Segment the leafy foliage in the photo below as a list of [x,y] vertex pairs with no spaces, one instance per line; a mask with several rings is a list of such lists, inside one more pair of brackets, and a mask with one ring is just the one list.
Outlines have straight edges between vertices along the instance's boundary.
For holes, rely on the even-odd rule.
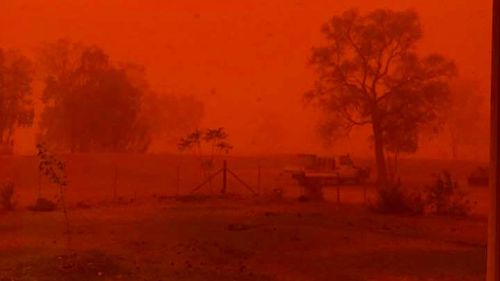
[[[190,133],[179,141],[178,145],[179,151],[185,151],[189,150],[195,152],[201,160],[202,168],[205,170],[212,170],[215,158],[220,155],[229,153],[233,146],[227,141],[228,135],[222,127],[221,128],[217,128],[202,130],[204,131],[198,129]],[[204,154],[207,149],[211,152]]]
[[38,198],[34,205],[28,206],[29,210],[36,212],[50,212],[56,210],[56,203],[55,203],[52,201],[45,198]]
[[49,153],[43,143],[39,143],[37,146],[37,155],[39,159],[39,170],[42,174],[48,178],[50,182],[59,186],[63,187],[67,186],[67,181],[66,166],[65,162],[56,158],[53,154]]
[[228,153],[232,148],[232,146],[226,141],[228,137],[227,133],[224,130],[224,128],[217,128],[215,129],[209,129],[205,132],[204,141],[208,143],[212,148],[212,152],[215,153],[219,152]]
[[401,182],[391,183],[379,188],[377,195],[377,200],[373,206],[376,211],[383,213],[406,214],[418,215],[423,213],[425,209],[425,201],[423,197],[420,193],[416,192],[410,192],[402,187]]
[[[333,17],[328,23],[324,25],[322,31],[327,41],[326,45],[315,49],[311,58],[311,64],[315,67],[317,78],[314,89],[306,93],[306,99],[318,105],[328,117],[324,119],[333,125],[322,131],[335,136],[334,131],[342,130],[349,131],[356,126],[370,125],[372,127],[375,155],[377,162],[379,182],[383,184],[386,180],[385,149],[399,150],[403,152],[413,152],[416,148],[418,136],[423,126],[428,126],[437,122],[441,117],[443,109],[448,104],[449,96],[448,81],[456,72],[454,63],[440,55],[434,54],[421,58],[415,50],[417,42],[422,38],[422,32],[417,13],[411,10],[405,11],[377,10],[362,16],[355,10],[349,10],[341,15]],[[403,132],[411,132],[395,140]]]
[[431,211],[432,212],[438,215],[445,215],[464,216],[469,214],[471,210],[471,203],[467,197],[467,193],[459,187],[458,183],[454,180],[448,171],[443,171],[435,176],[435,181],[433,185],[427,187],[427,202]]
[[45,69],[45,87],[43,93],[44,111],[41,117],[41,139],[60,149],[73,152],[85,152],[89,151],[106,152],[127,151],[142,152],[146,150],[151,140],[150,127],[143,119],[141,107],[146,86],[137,67],[126,65],[117,66],[111,63],[108,55],[98,47],[86,46],[63,40],[46,45],[42,51],[40,60]]
[[32,66],[30,60],[15,51],[5,51],[0,48],[0,144],[8,147],[11,151],[13,143],[13,135],[17,127],[28,127],[32,125],[34,117],[34,109],[32,97],[32,89],[31,85],[32,79]]
[[423,190],[417,190],[410,192],[402,186],[400,182],[393,184],[386,185],[378,190],[378,195],[376,203],[374,206],[374,210],[384,213],[407,214],[420,214],[427,213],[439,215],[460,216],[465,216],[471,213],[471,203],[466,192],[460,188],[449,172],[443,171],[435,176],[435,180],[433,184],[428,186]]
[[[66,206],[65,193],[65,189],[68,185],[66,169],[66,165],[64,161],[58,159],[52,154],[48,151],[43,143],[39,143],[37,146],[37,155],[39,159],[39,170],[42,174],[48,178],[50,182],[58,186],[60,195],[59,200],[61,204],[65,219],[66,225],[66,231],[68,242],[68,248],[70,243],[71,237],[70,226],[68,214]],[[40,198],[37,200],[37,204],[41,204],[39,206],[35,205],[35,207],[47,207],[47,211],[51,211],[51,202]]]
[[211,151],[212,155],[216,153],[228,153],[232,149],[232,145],[227,142],[228,135],[222,127],[221,128],[209,129],[202,131],[198,129],[181,139],[178,145],[179,150],[183,151],[187,150],[191,150],[195,149],[200,154],[203,144],[207,145]]

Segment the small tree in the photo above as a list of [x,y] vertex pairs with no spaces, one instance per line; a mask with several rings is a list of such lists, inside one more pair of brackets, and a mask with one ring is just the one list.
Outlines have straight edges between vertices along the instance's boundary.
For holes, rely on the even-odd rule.
[[48,180],[59,188],[59,200],[62,206],[63,211],[65,219],[66,227],[66,231],[69,243],[71,235],[69,219],[66,205],[65,196],[65,188],[68,186],[66,170],[66,165],[64,161],[58,159],[52,154],[48,151],[43,143],[39,143],[37,146],[37,154],[39,161],[39,170],[41,174],[48,178]]
[[227,141],[228,136],[224,129],[225,128],[217,128],[215,129],[207,129],[204,136],[203,140],[207,143],[210,148],[210,153],[206,163],[210,169],[213,169],[214,159],[224,153],[228,154],[232,147]]
[[[202,161],[202,166],[208,166],[212,165],[215,158],[223,153],[228,153],[232,149],[232,145],[227,142],[228,135],[222,127],[220,128],[210,129],[202,130],[204,131],[198,129],[181,139],[178,145],[179,150],[182,151],[190,150],[194,152]],[[208,149],[207,148],[211,151],[206,155],[204,149]]]
[[[179,151],[192,151],[200,160],[202,170],[207,178],[209,177],[214,167],[214,162],[220,155],[229,153],[233,146],[227,141],[228,135],[222,127],[212,129],[200,130],[198,129],[181,139],[178,145]],[[205,152],[208,150],[208,154]]]

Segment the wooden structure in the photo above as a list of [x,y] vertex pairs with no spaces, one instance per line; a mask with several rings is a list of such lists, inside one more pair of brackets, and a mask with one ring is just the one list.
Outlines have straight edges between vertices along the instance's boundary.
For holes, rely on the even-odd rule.
[[500,281],[500,255],[499,251],[500,219],[500,208],[499,204],[500,200],[500,145],[499,137],[500,129],[500,76],[500,12],[500,0],[493,0],[493,20],[492,45],[491,104],[491,122],[490,175],[490,208],[489,219],[488,242],[487,251],[488,249],[487,266],[487,281]]

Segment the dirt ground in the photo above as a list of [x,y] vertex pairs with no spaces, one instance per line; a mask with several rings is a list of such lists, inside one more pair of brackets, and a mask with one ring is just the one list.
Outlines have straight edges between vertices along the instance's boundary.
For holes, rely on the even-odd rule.
[[38,213],[23,211],[1,214],[0,239],[0,280],[63,280],[67,281],[116,280],[338,280],[346,281],[425,280],[483,280],[485,272],[485,253],[486,221],[485,217],[456,218],[427,216],[420,217],[391,216],[374,214],[359,206],[345,205],[339,206],[329,203],[303,203],[288,200],[277,202],[261,199],[224,198],[200,198],[181,200],[159,198],[128,203],[105,204],[70,210],[72,234],[70,242],[66,240],[63,217],[60,212]]
[[[68,157],[69,180],[68,193],[71,239],[67,239],[63,214],[59,211],[44,213],[29,212],[26,207],[34,201],[41,186],[42,196],[52,198],[58,190],[36,175],[36,160],[32,157],[0,159],[0,176],[15,181],[18,207],[14,212],[0,212],[0,281],[26,281],[161,280],[196,280],[351,281],[422,281],[438,280],[443,281],[484,280],[485,270],[487,218],[487,187],[466,187],[466,174],[481,163],[434,161],[408,161],[401,164],[404,186],[420,188],[431,182],[433,172],[449,169],[464,187],[470,190],[470,199],[474,203],[472,216],[465,218],[429,216],[397,216],[376,214],[367,209],[364,199],[364,187],[369,201],[374,199],[374,191],[370,186],[341,186],[341,204],[336,204],[336,188],[326,190],[327,203],[298,202],[300,188],[281,178],[280,172],[287,160],[282,158],[256,158],[230,159],[230,168],[262,195],[253,198],[234,180],[229,182],[229,191],[236,194],[225,198],[205,196],[218,191],[218,178],[212,186],[203,188],[198,196],[184,197],[200,180],[199,167],[184,159],[160,156],[107,156],[77,155]],[[278,201],[269,196],[276,187],[285,190],[285,197]]]

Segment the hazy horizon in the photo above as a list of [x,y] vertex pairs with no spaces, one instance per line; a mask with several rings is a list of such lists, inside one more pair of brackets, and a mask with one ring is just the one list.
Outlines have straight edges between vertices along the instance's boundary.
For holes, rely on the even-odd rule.
[[[490,64],[491,1],[475,1],[473,6],[468,0],[452,1],[364,1],[227,1],[209,2],[200,0],[192,1],[89,1],[77,0],[69,2],[32,0],[4,0],[0,5],[0,46],[19,50],[32,58],[42,43],[64,38],[101,47],[117,62],[133,62],[146,67],[148,80],[154,90],[161,93],[191,95],[201,100],[206,105],[202,127],[225,127],[235,148],[234,154],[254,154],[309,152],[327,152],[315,131],[318,115],[315,108],[304,106],[301,96],[314,84],[314,73],[307,63],[313,47],[322,44],[320,28],[331,17],[353,7],[359,7],[362,12],[378,8],[401,9],[415,9],[420,15],[424,33],[419,49],[422,53],[437,52],[456,60],[461,80],[477,81],[481,94],[487,99],[483,105],[485,114],[489,113],[488,109]],[[332,151],[336,153],[349,152],[356,155],[372,155],[367,133],[359,131],[353,133],[352,137],[333,146]],[[424,140],[418,157],[450,158],[445,141],[438,139]],[[34,135],[35,129],[21,130],[17,137],[16,152],[23,154],[34,152]],[[486,158],[489,147],[486,143],[464,148],[462,158]],[[173,151],[173,147],[152,147],[152,152]],[[35,85],[35,95],[39,97],[41,86]]]

